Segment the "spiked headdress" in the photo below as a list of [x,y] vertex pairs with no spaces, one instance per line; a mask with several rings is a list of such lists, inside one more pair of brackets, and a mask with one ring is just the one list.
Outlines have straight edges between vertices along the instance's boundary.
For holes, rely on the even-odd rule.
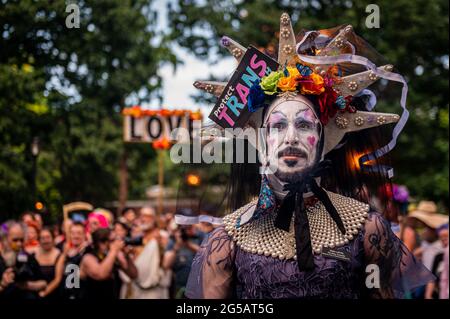
[[[392,123],[399,122],[394,129],[392,141],[382,149],[362,157],[360,161],[361,166],[372,159],[380,157],[388,152],[395,146],[397,137],[407,120],[408,112],[405,107],[407,88],[406,82],[401,75],[392,72],[393,65],[375,66],[370,60],[363,56],[356,54],[357,43],[361,38],[357,37],[350,25],[339,27],[331,35],[329,30],[302,32],[296,40],[289,15],[283,12],[280,19],[280,26],[278,54],[278,69],[255,81],[248,91],[246,98],[246,109],[241,111],[252,113],[246,125],[257,128],[262,126],[262,118],[261,113],[267,104],[267,98],[280,97],[287,100],[292,99],[298,94],[316,96],[320,109],[319,117],[324,128],[324,146],[322,154],[325,155],[339,145],[345,134]],[[366,111],[356,110],[352,105],[352,101],[355,96],[366,94],[370,94],[374,97],[373,93],[365,89],[381,78],[402,83],[404,83],[401,102],[403,113],[402,117],[396,114],[373,112],[374,103],[368,106]],[[228,82],[196,81],[194,86],[220,98]],[[221,44],[240,62],[246,52],[246,48],[229,37],[222,37]],[[221,129],[220,125],[215,124],[203,130],[203,137],[208,137],[209,128]]]

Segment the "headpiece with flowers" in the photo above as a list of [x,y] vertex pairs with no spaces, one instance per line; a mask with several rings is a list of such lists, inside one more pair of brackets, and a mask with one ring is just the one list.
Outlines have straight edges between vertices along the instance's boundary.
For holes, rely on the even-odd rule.
[[[246,124],[257,128],[262,126],[260,113],[276,97],[283,97],[289,99],[298,94],[315,97],[319,111],[318,115],[324,128],[324,155],[336,148],[341,142],[345,134],[383,125],[398,122],[393,130],[392,139],[388,145],[360,159],[361,168],[366,163],[387,153],[395,146],[397,137],[403,128],[409,115],[406,106],[407,84],[402,76],[392,72],[392,65],[377,66],[365,57],[355,54],[359,51],[363,52],[367,51],[368,45],[354,33],[351,25],[326,30],[302,32],[296,40],[289,15],[283,12],[280,19],[280,32],[278,52],[278,61],[279,68],[253,82],[249,88],[246,100],[246,108],[241,111],[252,114]],[[402,117],[396,114],[373,112],[376,101],[374,93],[366,88],[380,78],[404,84],[400,103],[403,109]],[[227,82],[196,81],[193,86],[219,97],[223,96]],[[229,37],[222,37],[222,45],[240,62],[247,49]],[[368,95],[370,102],[366,105],[367,111],[356,110],[353,104],[356,96]],[[212,125],[212,132],[222,128]],[[202,135],[207,136],[207,128]],[[212,139],[218,134],[211,134]]]
[[248,100],[248,108],[250,112],[254,112],[259,108],[265,106],[266,97],[279,96],[288,96],[293,94],[312,95],[316,95],[320,109],[320,119],[322,124],[326,125],[330,119],[334,117],[338,111],[343,112],[347,111],[353,113],[357,110],[351,106],[351,96],[346,96],[340,95],[333,89],[332,85],[337,79],[335,75],[331,71],[323,76],[314,72],[309,66],[303,64],[297,63],[295,67],[287,67],[281,71],[273,71],[268,75],[256,81],[250,89]]

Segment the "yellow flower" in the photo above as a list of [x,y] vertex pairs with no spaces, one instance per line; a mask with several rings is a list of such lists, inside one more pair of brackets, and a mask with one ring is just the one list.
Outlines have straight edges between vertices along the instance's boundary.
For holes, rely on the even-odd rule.
[[300,74],[297,68],[295,67],[287,67],[288,73],[289,71],[289,76],[299,76]]
[[288,91],[294,91],[296,90],[298,75],[295,76],[283,77],[279,79],[277,87],[278,86],[283,92]]

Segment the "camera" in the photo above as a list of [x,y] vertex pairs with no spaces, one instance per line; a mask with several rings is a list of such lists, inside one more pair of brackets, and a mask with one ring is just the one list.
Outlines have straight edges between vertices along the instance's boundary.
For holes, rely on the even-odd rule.
[[124,240],[125,244],[129,246],[142,246],[143,244],[143,237],[126,237]]
[[180,232],[181,234],[181,238],[183,242],[184,240],[184,242],[189,240],[190,237],[185,228],[181,228]]
[[20,251],[17,255],[14,267],[13,267],[15,275],[15,281],[18,282],[22,282],[30,280],[33,278],[33,272],[31,268],[29,262],[28,255]]
[[183,227],[180,230],[181,239],[185,242],[191,239],[195,239],[199,237],[196,235],[191,235],[189,234],[187,229]]

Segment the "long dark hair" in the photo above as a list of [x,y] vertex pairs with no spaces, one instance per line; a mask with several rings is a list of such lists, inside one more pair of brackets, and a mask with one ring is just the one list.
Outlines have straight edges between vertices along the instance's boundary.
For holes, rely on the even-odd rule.
[[100,252],[100,244],[106,242],[104,241],[109,241],[111,231],[107,228],[100,228],[98,229],[92,233],[92,248],[94,253],[97,254]]
[[40,241],[40,239],[41,233],[46,231],[49,232],[49,233],[53,240],[55,237],[55,236],[53,232],[53,229],[52,228],[48,226],[45,226],[41,229],[40,230],[38,236]]

